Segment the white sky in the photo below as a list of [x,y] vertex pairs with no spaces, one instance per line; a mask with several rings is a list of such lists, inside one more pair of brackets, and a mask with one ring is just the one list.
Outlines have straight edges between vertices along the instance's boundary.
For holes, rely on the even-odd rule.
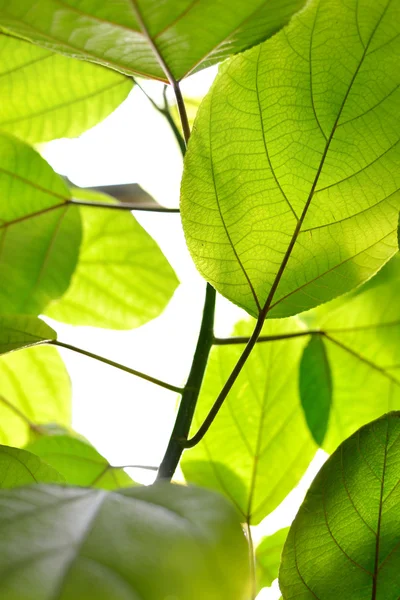
[[[77,139],[53,141],[41,151],[56,171],[67,176],[76,185],[84,187],[124,183],[139,183],[159,202],[170,207],[178,206],[182,161],[180,151],[166,121],[152,106],[140,90],[136,87],[127,100],[103,122]],[[62,351],[73,385],[73,427],[87,438],[114,465],[136,464],[158,465],[164,453],[174,421],[176,402],[175,394],[108,366],[68,351]],[[184,242],[179,215],[134,213],[136,217],[160,245],[182,282],[169,305],[160,317],[138,329],[125,332],[70,326],[54,322],[60,340],[86,349],[176,385],[183,384],[189,370],[201,316],[205,285],[193,266]],[[261,525],[254,529],[255,543],[263,536],[290,524],[308,486],[325,459],[324,453],[319,452],[303,481]],[[216,335],[229,336],[233,324],[245,314],[224,299],[218,299]],[[183,92],[190,97],[204,96],[217,72],[213,67],[188,79],[182,85]],[[262,590],[258,600],[275,600],[281,597],[276,581],[273,588]],[[143,483],[152,483],[154,473],[136,470],[130,473],[134,479]],[[155,100],[161,96],[162,85],[154,82],[145,82],[146,89]]]

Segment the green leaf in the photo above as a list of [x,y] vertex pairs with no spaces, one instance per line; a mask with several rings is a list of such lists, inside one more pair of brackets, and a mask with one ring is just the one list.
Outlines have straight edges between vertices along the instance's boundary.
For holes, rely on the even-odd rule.
[[295,598],[317,598],[321,600],[336,600],[340,598],[355,600],[396,600],[400,594],[399,546],[400,534],[400,412],[388,414],[364,427],[344,442],[324,465],[314,481],[292,526],[284,548],[280,573],[280,586],[284,600]]
[[[171,298],[178,284],[176,275],[154,240],[141,226],[130,212],[117,210],[87,207],[81,207],[83,226],[83,238],[77,267],[72,279],[71,285],[66,294],[59,300],[52,303],[46,310],[46,314],[55,319],[76,325],[85,325],[118,329],[127,329],[140,326],[161,313]],[[80,190],[74,190],[74,196],[78,199],[101,202],[112,202],[111,198],[102,194]]]
[[266,42],[226,63],[199,110],[186,158],[182,188],[181,212],[188,246],[199,271],[219,292],[255,316],[269,308],[269,316],[282,317],[299,313],[348,291],[371,277],[397,250],[397,223],[400,204],[400,159],[398,106],[400,101],[400,71],[397,66],[400,47],[400,3],[383,0],[313,0],[291,22],[287,28]]
[[62,483],[66,480],[57,471],[43,462],[36,456],[28,451],[6,446],[0,446],[0,489],[13,488],[40,482],[47,483]]
[[264,537],[256,549],[257,584],[258,591],[264,587],[269,587],[278,576],[279,569],[283,547],[289,531],[289,527],[287,527],[278,531],[272,535]]
[[164,598],[184,600],[245,600],[249,597],[248,582],[248,566],[246,542],[235,511],[223,498],[204,490],[168,484],[160,484],[152,487],[138,487],[116,492],[39,485],[32,487],[0,492],[0,520],[2,531],[0,542],[0,591],[6,599],[31,600],[86,600],[93,597],[99,600],[154,600]]
[[31,0],[0,0],[0,26],[47,48],[75,57],[96,62],[131,75],[137,74],[167,81],[166,70],[178,81],[192,72],[219,62],[230,54],[238,52],[265,39],[286,24],[291,16],[304,5],[304,0],[250,0],[243,2],[200,0],[168,0],[162,3],[155,0],[123,0],[117,3],[94,3],[90,0],[68,0],[61,5],[55,0],[42,0],[32,7]]
[[332,382],[331,371],[324,340],[321,336],[312,336],[304,350],[300,365],[300,382],[299,380],[301,404],[303,408],[307,423],[316,443],[321,446],[324,440],[327,431],[332,401]]
[[[205,437],[199,445],[185,452],[181,464],[184,475],[188,481],[217,490],[229,497],[241,513],[244,520],[256,525],[278,505],[299,481],[315,452],[316,448],[307,428],[299,398],[297,375],[299,363],[306,338],[298,338],[257,345],[253,351],[213,424]],[[215,400],[216,394],[227,379],[243,350],[240,345],[217,346],[212,350],[195,415],[193,433],[201,424]],[[263,334],[272,335],[284,334],[288,331],[302,331],[295,318],[284,321],[269,321],[264,327]],[[251,323],[239,323],[235,330],[235,335],[248,335],[251,330]]]
[[112,467],[106,459],[101,455],[89,444],[79,439],[63,435],[54,435],[46,437],[42,437],[27,446],[26,449],[38,456],[64,476],[67,483],[79,486],[90,486],[103,489],[113,490],[134,485],[132,479],[124,472],[123,468]]
[[0,316],[0,354],[4,354],[16,350],[43,343],[57,339],[57,335],[55,331],[45,323],[38,318],[27,316],[11,315],[13,316]]
[[0,135],[0,314],[40,314],[49,301],[60,296],[66,291],[77,262],[81,235],[81,225],[79,209],[67,203],[70,198],[68,189],[63,181],[33,149],[17,139],[5,134]]
[[39,426],[43,423],[49,423],[53,422],[68,426],[71,419],[71,387],[67,371],[59,354],[55,348],[48,346],[41,346],[26,349],[0,357],[0,443],[13,446],[23,446],[28,442],[31,432],[41,431]]
[[22,139],[31,143],[43,142],[62,137],[75,137],[104,119],[109,114],[126,98],[132,87],[132,80],[102,67],[53,53],[24,41],[0,34],[0,96],[8,101],[3,101],[0,106],[0,130],[11,133]]

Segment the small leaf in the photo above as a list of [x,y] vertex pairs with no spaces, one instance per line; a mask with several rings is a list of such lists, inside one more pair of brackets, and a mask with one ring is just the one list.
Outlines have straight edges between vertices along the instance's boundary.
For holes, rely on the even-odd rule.
[[100,66],[56,54],[48,50],[40,48],[22,40],[0,34],[0,97],[9,99],[0,104],[0,131],[11,133],[24,140],[31,143],[45,142],[56,138],[77,136],[102,120],[116,108],[127,96],[132,87],[132,80],[122,75]]
[[4,354],[12,351],[47,342],[58,339],[55,331],[40,319],[29,316],[11,316],[0,316],[0,354]]
[[26,449],[38,456],[64,476],[67,483],[72,485],[94,487],[109,490],[114,490],[119,488],[132,486],[135,484],[122,468],[112,467],[106,459],[102,456],[89,444],[79,439],[63,435],[54,435],[46,437],[42,437],[27,446]]
[[71,419],[71,384],[64,364],[59,354],[55,348],[48,346],[39,346],[11,353],[0,357],[0,443],[12,446],[24,446],[28,442],[31,432],[38,432],[42,423],[57,423],[61,425],[69,426]]
[[[210,429],[200,444],[184,453],[181,464],[186,480],[216,490],[226,495],[241,512],[243,520],[256,525],[276,507],[299,481],[317,449],[306,424],[300,402],[297,377],[299,363],[307,337],[297,338],[257,344]],[[222,388],[243,350],[241,345],[218,346],[212,350],[195,415],[192,434],[200,426],[214,402],[218,390]],[[268,321],[264,326],[263,335],[280,335],[290,331],[302,332],[302,328],[296,319],[288,319],[284,321]],[[242,322],[235,327],[235,335],[246,336],[252,329],[251,323]]]
[[321,336],[313,335],[304,350],[300,365],[300,397],[307,423],[316,443],[321,446],[324,440],[327,431],[332,401],[332,381],[330,365],[323,339]]
[[237,515],[232,507],[221,497],[205,490],[167,484],[132,488],[117,492],[41,485],[9,491],[0,491],[0,522],[2,526],[0,541],[0,592],[3,598],[38,600],[86,600],[90,598],[101,600],[160,600],[164,598],[184,600],[246,600],[249,596],[247,546]]
[[256,549],[257,584],[259,590],[265,587],[269,587],[278,576],[279,569],[283,547],[289,531],[289,527],[287,527],[278,531],[272,535],[264,537]]
[[219,62],[230,54],[238,52],[265,39],[286,24],[292,15],[304,5],[304,0],[249,0],[233,4],[230,0],[211,2],[207,0],[169,0],[162,2],[151,0],[123,0],[119,2],[95,3],[88,0],[79,3],[79,11],[72,0],[63,1],[61,12],[59,3],[55,0],[42,0],[32,8],[31,0],[0,0],[0,23],[5,29],[41,45],[64,54],[99,63],[130,75],[137,74],[167,81],[166,73],[160,65],[164,65],[178,81],[192,72]]
[[400,534],[400,413],[395,411],[363,427],[343,443],[325,464],[314,481],[292,526],[284,548],[279,578],[284,600],[295,598],[317,598],[321,600],[335,600],[339,598],[355,600],[382,600],[397,599],[400,594],[399,546]]
[[8,135],[0,133],[0,314],[41,314],[50,300],[60,297],[67,289],[77,262],[81,235],[81,224],[79,210],[68,203],[70,198],[68,189],[63,181],[37,152],[24,143]]
[[[77,267],[72,279],[71,285],[66,294],[59,300],[52,303],[46,310],[46,314],[55,319],[75,325],[82,325],[120,329],[128,329],[140,326],[161,313],[171,298],[178,284],[176,275],[155,241],[141,226],[129,211],[81,207],[83,226],[83,238]],[[111,198],[102,194],[80,190],[73,190],[74,196],[78,199],[108,203],[113,202]]]
[[284,317],[300,313],[345,293],[369,279],[397,252],[397,223],[400,204],[400,157],[398,108],[400,99],[400,71],[397,66],[400,49],[400,3],[380,0],[313,0],[293,18],[287,28],[262,44],[226,62],[200,107],[186,156],[181,192],[181,214],[188,247],[199,271],[219,292],[255,316],[267,311],[270,317]]
[[0,489],[13,488],[40,482],[47,483],[62,483],[66,480],[57,471],[43,462],[36,456],[28,451],[6,446],[0,446]]

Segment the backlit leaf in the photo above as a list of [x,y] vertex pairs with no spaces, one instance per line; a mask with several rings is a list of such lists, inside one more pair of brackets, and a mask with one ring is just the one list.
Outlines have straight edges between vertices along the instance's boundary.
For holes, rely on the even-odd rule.
[[293,14],[304,5],[304,0],[249,0],[245,2],[228,0],[165,0],[121,0],[117,2],[95,3],[90,0],[66,0],[61,4],[56,0],[40,0],[33,5],[31,0],[0,0],[0,25],[13,32],[46,47],[68,55],[100,63],[128,74],[137,74],[167,80],[161,62],[177,81],[195,70],[217,63],[230,54],[238,52],[265,39],[285,24]]
[[39,344],[56,339],[57,335],[55,331],[45,323],[36,317],[14,315],[12,316],[0,316],[0,354],[4,354],[16,350]]
[[165,484],[132,488],[117,492],[42,485],[0,492],[0,520],[2,532],[0,539],[0,592],[3,598],[23,600],[87,600],[91,598],[98,600],[160,600],[164,598],[184,600],[247,600],[249,596],[248,583],[248,566],[246,542],[235,510],[221,497],[205,490]]
[[[307,428],[300,402],[297,377],[299,362],[307,338],[298,338],[257,345],[243,369],[211,428],[200,444],[184,453],[181,465],[186,479],[196,484],[215,489],[228,496],[241,512],[243,519],[254,524],[259,522],[276,507],[299,481],[315,452],[316,447]],[[215,400],[216,395],[228,377],[243,350],[242,346],[216,346],[212,351],[195,416],[193,434],[201,424]],[[264,327],[263,334],[276,335],[292,331],[302,331],[295,318],[284,321],[269,321]],[[235,330],[235,335],[247,335],[251,330],[251,323],[239,323]]]
[[67,371],[57,350],[49,346],[40,346],[23,350],[0,357],[0,443],[13,446],[24,446],[30,438],[30,432],[37,432],[37,426],[43,423],[58,423],[69,427],[71,418],[71,387]]
[[314,481],[292,526],[284,548],[279,578],[283,599],[288,600],[295,598],[330,600],[341,598],[355,600],[396,600],[400,594],[400,572],[399,568],[400,550],[400,412],[386,415],[362,428],[345,441],[325,464]]
[[67,203],[70,198],[68,189],[63,181],[33,149],[15,138],[4,134],[0,135],[0,314],[40,314],[49,301],[62,295],[67,289],[77,261],[81,236],[81,225],[79,209]]
[[[86,325],[119,329],[127,329],[139,326],[160,314],[171,298],[178,284],[176,275],[155,241],[141,226],[129,211],[81,207],[83,230],[83,238],[77,267],[72,279],[71,286],[61,299],[52,303],[46,310],[46,314],[55,319],[76,325]],[[102,194],[80,190],[73,190],[74,196],[79,199],[101,202],[110,202],[111,198]]]
[[46,483],[62,483],[66,480],[57,471],[45,463],[41,461],[39,457],[27,451],[7,446],[0,446],[0,489],[13,488],[41,482]]
[[59,55],[21,40],[5,35],[0,35],[0,95],[2,99],[0,107],[0,131],[11,133],[24,140],[31,143],[43,142],[62,137],[74,137],[101,121],[125,99],[132,87],[132,80],[122,75],[96,65],[91,65],[86,62]]
[[271,39],[226,63],[199,110],[186,158],[182,189],[181,212],[188,245],[200,273],[225,296],[256,317],[262,309],[274,317],[293,315],[343,294],[371,277],[397,250],[397,225],[400,202],[400,159],[398,106],[400,101],[400,70],[397,63],[400,50],[400,3],[388,0],[312,0],[302,12],[295,16],[287,27]]
[[47,437],[43,436],[27,446],[27,450],[40,457],[45,463],[50,465],[65,477],[66,483],[81,486],[91,486],[97,488],[111,490],[134,485],[132,480],[122,468],[115,468],[89,444],[79,439],[63,435],[53,435]]
[[271,586],[272,583],[278,576],[279,569],[283,547],[289,531],[288,527],[277,531],[277,532],[272,535],[264,537],[256,549],[257,584],[258,589]]

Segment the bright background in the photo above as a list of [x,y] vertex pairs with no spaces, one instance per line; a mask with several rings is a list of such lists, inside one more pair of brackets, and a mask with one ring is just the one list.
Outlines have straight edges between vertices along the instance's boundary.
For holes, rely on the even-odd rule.
[[[169,207],[178,207],[182,162],[180,150],[166,120],[154,108],[139,88],[135,87],[126,101],[103,122],[77,139],[57,140],[46,145],[41,152],[57,172],[68,177],[74,184],[83,187],[128,183],[138,183],[160,203]],[[186,248],[178,214],[168,214],[135,212],[136,218],[157,241],[177,273],[181,283],[169,305],[161,316],[138,329],[124,332],[72,326],[54,322],[60,340],[91,351],[176,385],[183,385],[188,374],[200,324],[205,285],[195,269]],[[173,393],[96,361],[65,350],[62,354],[73,382],[73,427],[82,434],[114,465],[131,465],[136,464],[158,466],[163,456],[174,422],[177,398]],[[255,542],[291,523],[310,483],[327,456],[320,450],[302,482],[270,516],[252,530]],[[216,335],[229,336],[234,323],[246,314],[223,298],[217,301]],[[203,97],[216,75],[216,68],[211,68],[185,80],[182,85],[184,95],[194,98]],[[127,469],[136,481],[147,484],[153,481],[155,473],[137,469]],[[161,99],[162,85],[155,82],[143,82],[145,89],[156,101]],[[273,600],[281,597],[275,581],[273,587],[262,591],[258,600]]]

